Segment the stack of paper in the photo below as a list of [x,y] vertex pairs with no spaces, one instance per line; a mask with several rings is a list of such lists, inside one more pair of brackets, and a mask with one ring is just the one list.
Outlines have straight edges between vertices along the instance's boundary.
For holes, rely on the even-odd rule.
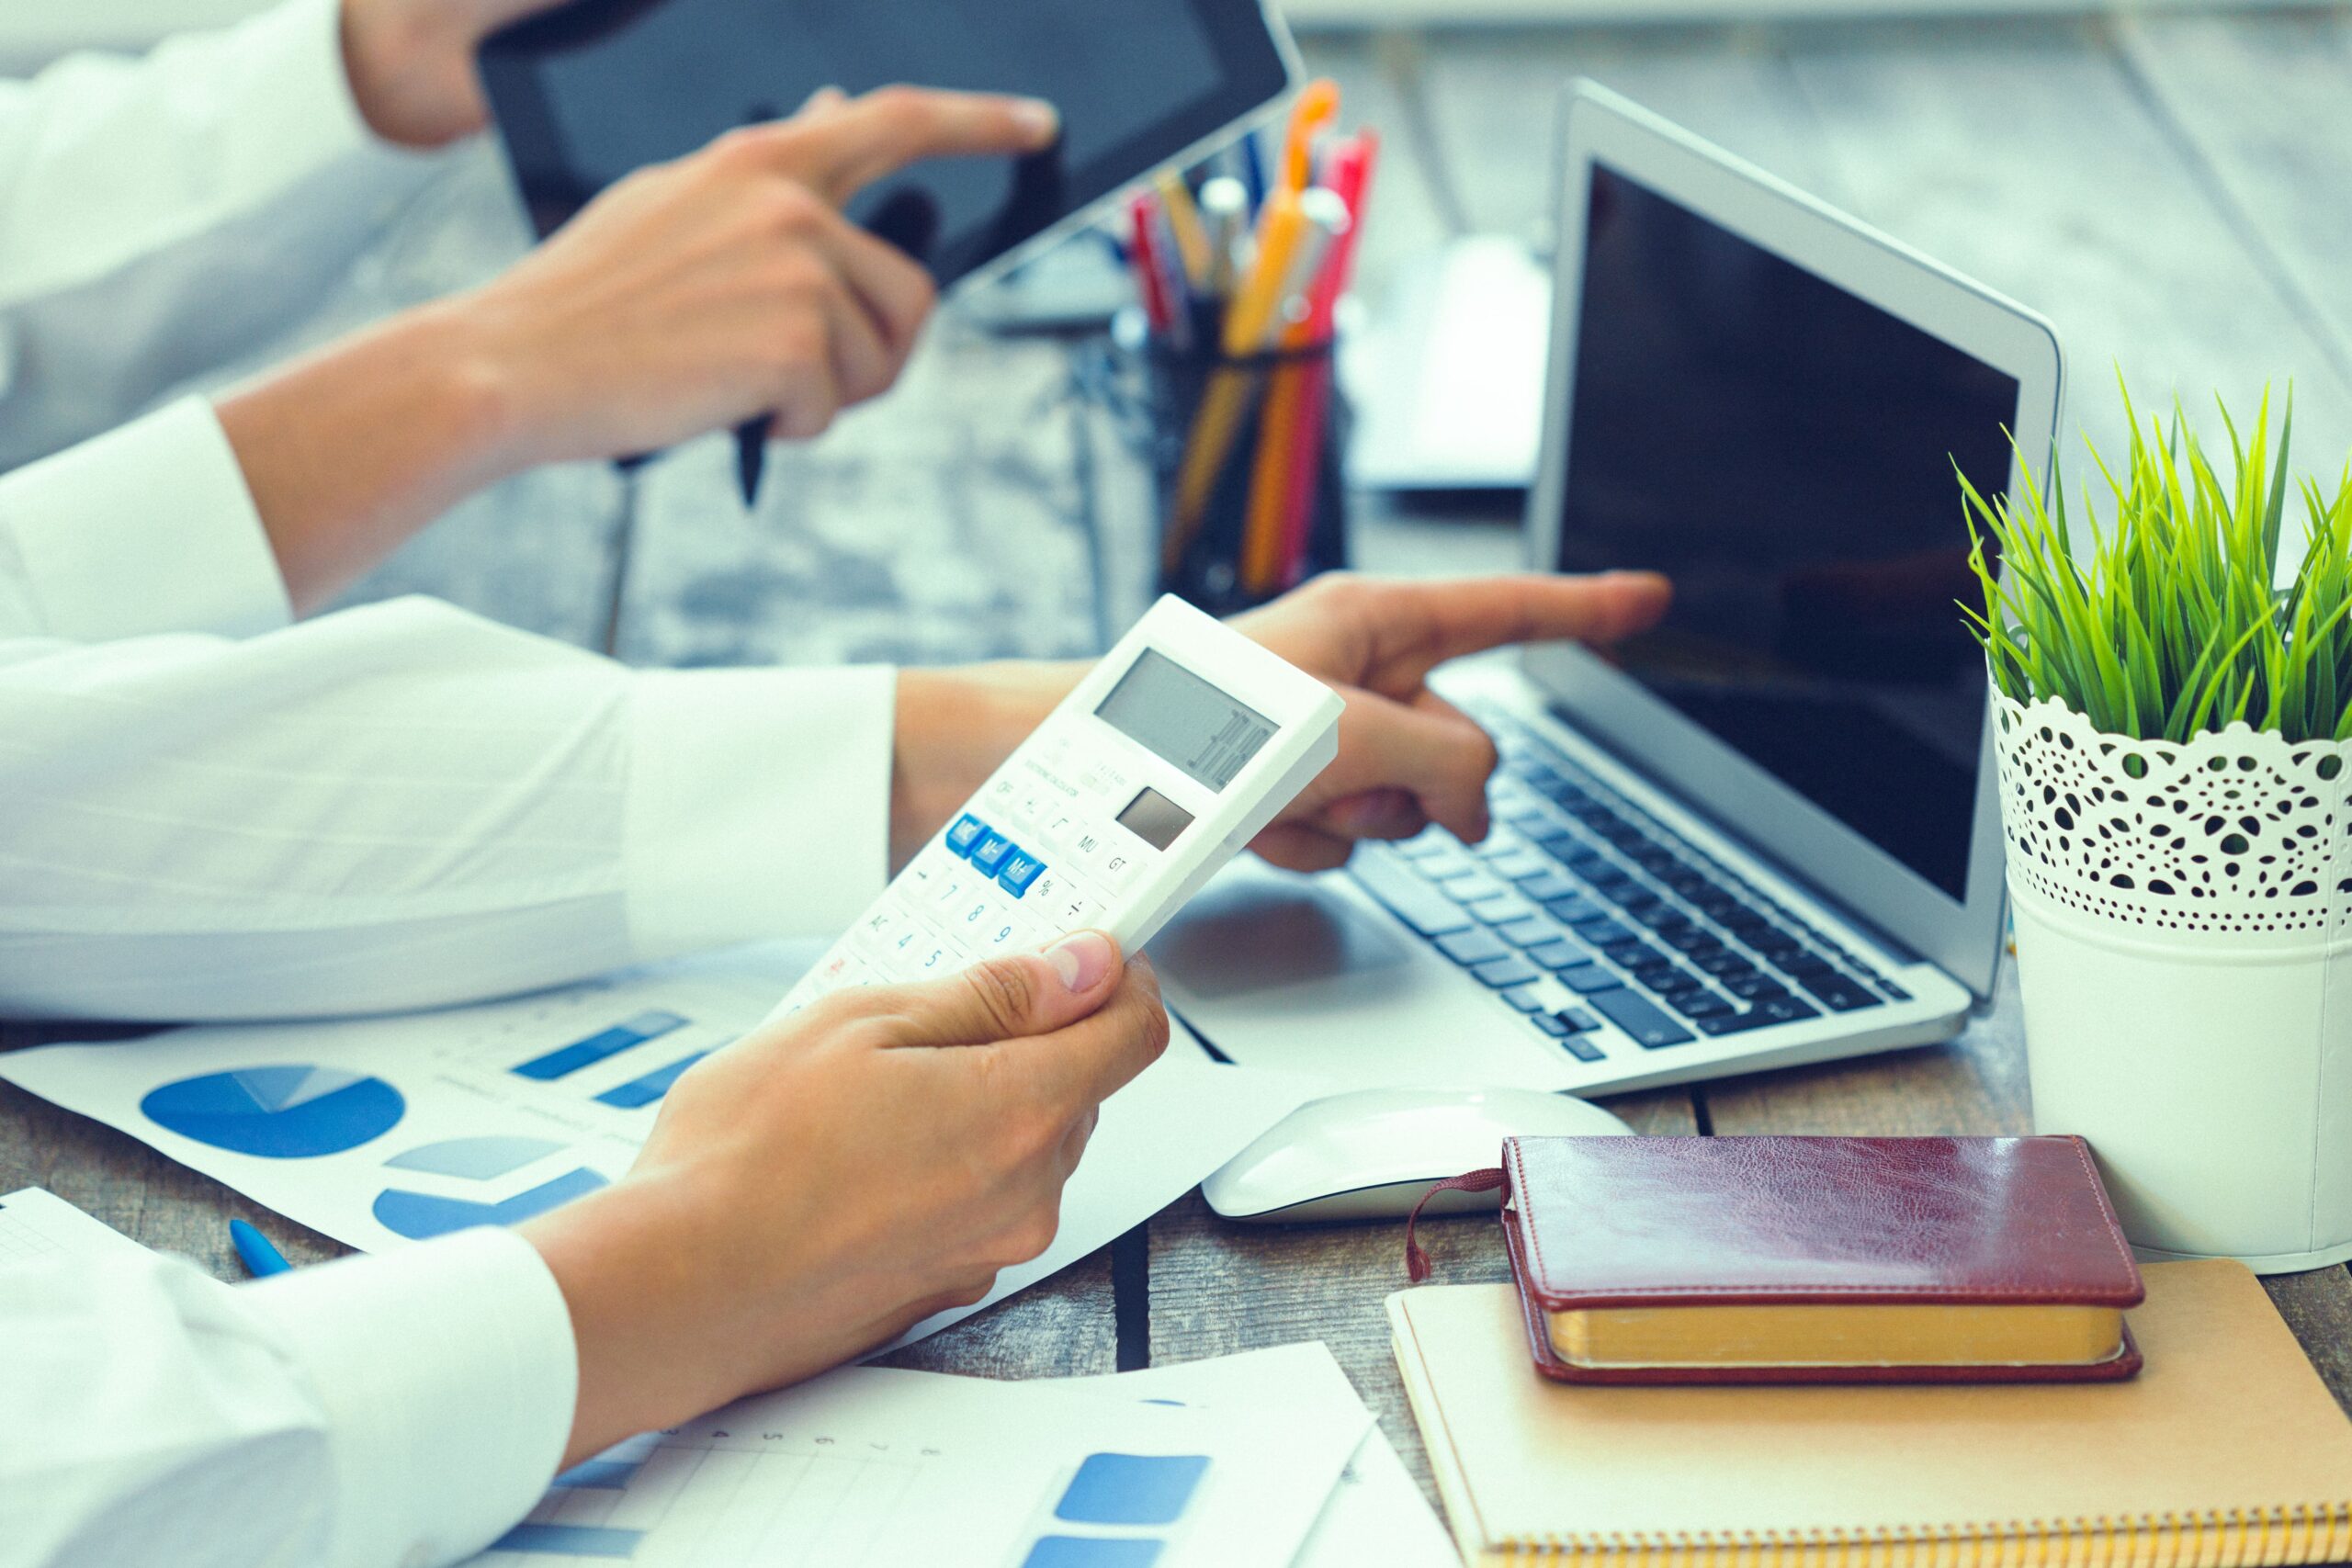
[[673,1431],[635,1439],[562,1474],[530,1517],[477,1560],[474,1568],[682,1568],[703,1564],[968,1563],[1023,1568],[1328,1568],[1453,1563],[1452,1544],[1343,1374],[1321,1345],[1299,1345],[1204,1362],[1095,1379],[1007,1382],[871,1368],[849,1368],[785,1393],[745,1401]]
[[[1005,1568],[1453,1568],[1453,1545],[1394,1450],[1324,1346],[1302,1344],[1109,1377],[1012,1382],[876,1368],[847,1368],[787,1391],[741,1402],[675,1429],[633,1438],[560,1475],[530,1517],[475,1561],[475,1568],[698,1568],[715,1564],[975,1563]],[[137,1245],[41,1190],[0,1196],[0,1265],[97,1256]]]
[[[758,1024],[817,953],[809,944],[777,944],[673,963],[520,998],[433,1012],[353,1021],[189,1028],[136,1042],[53,1046],[0,1055],[0,1078],[115,1127],[297,1221],[364,1250],[382,1250],[479,1224],[514,1224],[617,1179],[630,1164],[670,1085],[695,1061]],[[1164,1058],[1109,1101],[1062,1203],[1060,1234],[1041,1258],[1003,1273],[986,1300],[926,1319],[907,1338],[933,1333],[1085,1256],[1159,1211],[1325,1086],[1314,1078],[1218,1066],[1179,1025]]]

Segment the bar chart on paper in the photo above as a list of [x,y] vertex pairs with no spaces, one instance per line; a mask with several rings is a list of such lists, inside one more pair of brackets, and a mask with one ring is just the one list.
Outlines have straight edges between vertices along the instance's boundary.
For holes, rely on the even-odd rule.
[[475,1561],[475,1568],[701,1568],[710,1564],[970,1563],[997,1568],[1153,1568],[1288,1563],[1363,1431],[1363,1421],[1265,1435],[1257,1422],[1069,1389],[858,1367],[718,1413],[676,1431],[638,1438],[561,1474],[531,1516]]

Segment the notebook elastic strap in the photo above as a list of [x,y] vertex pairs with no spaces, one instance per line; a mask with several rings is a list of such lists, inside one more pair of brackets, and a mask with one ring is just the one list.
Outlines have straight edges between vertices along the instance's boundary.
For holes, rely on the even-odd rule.
[[1490,1191],[1506,1185],[1506,1174],[1501,1168],[1485,1168],[1436,1182],[1416,1203],[1408,1217],[1406,1234],[1406,1260],[1409,1279],[1414,1283],[1423,1282],[1432,1271],[1430,1258],[1415,1238],[1415,1228],[1423,1208],[1436,1196],[1445,1191],[1479,1192]]

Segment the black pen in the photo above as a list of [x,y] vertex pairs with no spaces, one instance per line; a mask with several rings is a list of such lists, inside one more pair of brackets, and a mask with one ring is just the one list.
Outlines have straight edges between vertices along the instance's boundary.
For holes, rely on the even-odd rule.
[[735,433],[739,482],[743,503],[748,511],[755,508],[763,473],[767,442],[772,424],[772,416],[763,415],[736,426]]

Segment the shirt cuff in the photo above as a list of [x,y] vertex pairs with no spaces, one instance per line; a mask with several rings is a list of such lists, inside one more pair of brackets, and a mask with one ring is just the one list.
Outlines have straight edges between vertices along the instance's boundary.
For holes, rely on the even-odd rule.
[[828,670],[643,671],[634,675],[625,848],[631,940],[640,958],[650,959],[763,939],[836,934],[871,902],[887,882],[896,672],[885,667]]
[[350,1258],[241,1287],[250,1305],[274,1322],[322,1401],[332,1449],[335,1501],[330,1561],[343,1565],[456,1562],[479,1551],[525,1517],[559,1468],[574,1415],[578,1371],[569,1312],[553,1276],[532,1246],[510,1231],[485,1226],[381,1256]]
[[40,625],[30,630],[74,641],[100,641],[166,632],[205,632],[244,637],[290,623],[291,604],[235,455],[209,402],[191,397],[0,479],[0,530],[15,547]]

